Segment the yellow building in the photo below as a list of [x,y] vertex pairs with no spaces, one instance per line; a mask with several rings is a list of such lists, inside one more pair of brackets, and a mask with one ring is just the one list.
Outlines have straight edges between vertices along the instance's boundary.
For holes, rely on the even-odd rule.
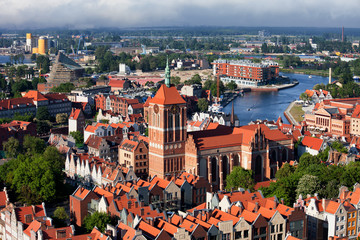
[[48,49],[48,43],[47,38],[43,37],[40,37],[38,40],[38,54],[42,54],[42,55],[46,54],[46,53]]
[[32,49],[32,53],[34,54],[38,54],[38,49],[39,48],[35,47],[33,48]]

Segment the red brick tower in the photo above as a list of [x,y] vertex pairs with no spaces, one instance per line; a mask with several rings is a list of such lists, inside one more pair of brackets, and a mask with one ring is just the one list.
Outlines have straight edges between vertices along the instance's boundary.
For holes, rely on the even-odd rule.
[[148,113],[149,133],[149,172],[150,176],[156,175],[159,177],[163,178],[168,175],[172,175],[185,169],[185,143],[187,135],[186,126],[186,103],[182,97],[181,97],[176,88],[168,83],[161,86],[154,98],[149,101]]

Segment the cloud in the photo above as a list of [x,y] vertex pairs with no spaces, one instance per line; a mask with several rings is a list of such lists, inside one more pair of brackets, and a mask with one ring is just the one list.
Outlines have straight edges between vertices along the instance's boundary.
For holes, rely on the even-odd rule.
[[343,25],[347,27],[358,27],[360,16],[357,11],[360,7],[360,0],[354,0],[341,1],[335,0],[259,0],[255,1],[245,0],[176,0],[56,0],[0,0],[0,8],[3,12],[0,16],[0,27],[5,28],[11,26],[15,26],[22,29],[27,28],[38,28],[72,26],[76,28],[109,27],[169,26],[195,25],[252,26],[291,26],[338,27]]

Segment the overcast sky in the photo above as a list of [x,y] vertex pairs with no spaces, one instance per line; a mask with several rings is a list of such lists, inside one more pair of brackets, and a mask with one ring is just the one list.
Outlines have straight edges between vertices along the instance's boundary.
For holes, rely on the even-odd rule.
[[69,26],[75,28],[114,27],[137,27],[160,26],[197,26],[201,25],[216,26],[275,26],[338,27],[342,26],[358,28],[360,21],[360,0],[0,0],[0,27],[21,29],[32,28],[58,27]]

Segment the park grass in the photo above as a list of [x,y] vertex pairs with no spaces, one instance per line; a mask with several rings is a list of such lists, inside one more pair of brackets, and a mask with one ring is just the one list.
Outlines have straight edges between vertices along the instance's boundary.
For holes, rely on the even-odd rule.
[[296,104],[290,109],[289,113],[290,111],[290,113],[297,122],[301,122],[303,119],[303,117],[302,117],[305,113],[302,109],[302,105],[296,105]]

